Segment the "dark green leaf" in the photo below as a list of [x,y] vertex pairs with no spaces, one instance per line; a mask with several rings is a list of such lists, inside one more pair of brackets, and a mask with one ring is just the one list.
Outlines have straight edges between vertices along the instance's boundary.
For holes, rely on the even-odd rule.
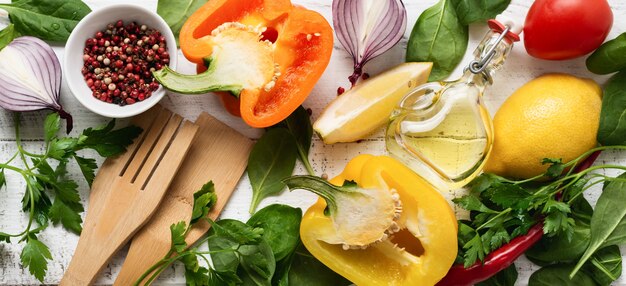
[[596,286],[596,284],[591,277],[583,272],[578,272],[574,277],[570,279],[569,274],[573,270],[573,265],[551,265],[542,268],[531,275],[527,285],[532,286],[553,286],[557,285],[562,286]]
[[477,196],[483,192],[497,185],[502,183],[502,178],[496,175],[488,173],[483,173],[472,181],[468,186],[471,193]]
[[577,223],[585,224],[585,225],[589,226],[591,222],[591,218],[593,214],[593,209],[589,202],[581,195],[574,200],[570,202],[571,208],[571,215]]
[[487,207],[481,202],[479,198],[473,195],[467,195],[460,198],[457,198],[453,199],[453,202],[458,205],[464,209],[471,211],[477,211],[485,213],[498,213],[498,212]]
[[[576,266],[574,273],[580,269],[589,258],[599,249],[604,246],[608,246],[620,241],[620,239],[626,236],[626,233],[617,233],[616,230],[624,231],[624,228],[619,227],[622,220],[626,219],[626,208],[623,207],[626,205],[626,181],[619,180],[615,180],[609,182],[598,199],[596,204],[594,213],[591,220],[591,235],[589,245],[584,254]],[[626,173],[624,173],[617,178],[626,178]]]
[[515,209],[526,210],[530,205],[531,201],[530,201],[532,194],[524,189],[517,185],[509,184],[499,184],[497,187],[490,190],[491,197],[490,200],[494,203],[504,208],[511,208]]
[[603,44],[587,58],[586,63],[587,68],[592,72],[598,74],[608,74],[620,71],[626,69],[626,33],[622,33],[621,35]]
[[463,57],[467,48],[469,35],[467,26],[463,25],[459,20],[455,10],[450,0],[440,0],[438,3],[424,11],[419,17],[413,29],[408,43],[406,58],[407,62],[433,62],[433,67],[429,79],[431,81],[441,80],[449,76],[459,63]]
[[295,250],[299,242],[299,235],[300,223],[302,216],[302,212],[299,208],[295,208],[285,205],[274,204],[260,210],[256,213],[248,220],[247,224],[253,227],[263,228],[263,237],[267,242],[273,251],[276,261],[282,260]]
[[[217,236],[211,236],[208,240],[209,251],[219,251],[219,252],[211,254],[211,259],[213,263],[214,268],[219,271],[231,271],[236,272],[239,265],[239,259],[235,252],[240,245],[231,239],[227,237]],[[223,251],[225,250],[233,250],[231,251]]]
[[47,246],[36,238],[37,237],[33,235],[29,235],[26,240],[26,244],[22,250],[20,257],[23,267],[27,267],[32,275],[36,277],[39,281],[43,282],[44,277],[46,273],[47,269],[48,260],[52,260],[51,254]]
[[60,130],[60,116],[56,113],[50,113],[46,118],[44,124],[44,132],[45,136],[44,138],[46,142],[50,142],[54,137],[56,137],[57,132]]
[[266,241],[262,240],[260,243],[253,245],[241,245],[238,251],[240,254],[240,264],[254,282],[258,285],[264,285],[271,286],[271,281],[275,271],[276,263],[272,250]]
[[2,189],[5,185],[6,187],[6,180],[5,176],[4,169],[1,169],[0,167],[0,189]]
[[9,44],[13,39],[17,37],[17,34],[15,33],[15,29],[13,24],[10,24],[2,30],[0,32],[0,50],[1,50]]
[[546,216],[544,222],[544,233],[549,236],[553,236],[563,232],[569,240],[574,232],[573,226],[575,221],[567,215],[571,212],[569,205],[563,202],[558,201],[550,199],[546,202],[542,211]]
[[542,265],[563,262],[572,262],[580,258],[589,244],[589,240],[590,231],[589,226],[577,222],[574,226],[574,231],[570,241],[568,239],[566,234],[562,233],[552,237],[543,236],[541,240],[524,253],[529,259],[537,264]]
[[312,168],[310,164],[308,155],[310,150],[313,133],[313,128],[311,123],[310,116],[306,109],[302,105],[286,119],[275,126],[279,128],[286,128],[293,136],[296,140],[299,159],[305,166],[310,175],[314,175]]
[[288,285],[293,286],[326,286],[330,285],[337,286],[345,286],[353,284],[327,267],[310,254],[301,243],[294,254],[294,255],[288,277]]
[[95,171],[98,167],[95,159],[87,158],[82,157],[74,155],[74,158],[78,165],[85,179],[89,185],[90,186],[91,186],[95,177]]
[[602,100],[602,105],[600,119],[600,125],[597,137],[599,143],[606,146],[615,145],[626,145],[626,71],[622,71],[612,77],[606,85],[605,84]]
[[65,42],[69,36],[71,32],[81,19],[91,11],[86,4],[79,0],[20,0],[14,1],[10,4],[0,4],[0,8],[4,9],[8,11],[10,20],[19,34],[38,37],[44,40],[56,42]]
[[477,233],[475,236],[464,245],[463,244],[463,249],[465,249],[464,265],[466,268],[472,265],[478,260],[483,260],[485,255],[484,247],[483,245],[483,241]]
[[171,240],[171,245],[172,249],[179,253],[183,252],[187,247],[187,243],[186,243],[185,239],[187,227],[186,223],[183,221],[179,222],[170,226]]
[[493,19],[507,8],[511,1],[512,0],[452,0],[456,12],[460,22],[465,25],[480,22],[484,22],[490,19]]
[[208,1],[209,0],[159,0],[157,7],[157,12],[166,22],[172,30],[175,36],[177,41],[178,41],[180,31],[187,18]]
[[74,154],[74,150],[77,143],[77,139],[73,138],[62,138],[60,139],[53,139],[50,143],[48,154],[49,157],[59,160],[63,160],[68,158]]
[[541,163],[543,164],[541,165],[550,164],[546,172],[546,175],[553,178],[559,177],[562,173],[565,168],[564,163],[563,165],[562,159],[556,159],[544,158]]
[[48,214],[50,219],[55,225],[60,222],[64,228],[73,232],[76,234],[80,234],[82,230],[82,219],[79,211],[77,211],[63,202],[61,199],[57,198],[52,205],[49,210]]
[[9,234],[2,232],[0,232],[0,242],[1,242],[11,243],[11,239],[10,241],[11,236]]
[[608,286],[622,275],[622,258],[619,246],[613,245],[598,250],[585,265],[582,270],[589,275],[600,286]]
[[[218,271],[210,268],[209,273],[208,285],[213,286],[233,286],[240,285],[244,282],[237,276],[237,273],[233,271]],[[198,284],[201,285],[203,284]]]
[[289,285],[289,274],[295,253],[296,248],[295,250],[283,259],[276,262],[276,268],[274,276],[272,278],[272,285],[285,286]]
[[212,180],[204,185],[201,189],[194,194],[194,202],[191,220],[190,225],[194,224],[203,218],[207,216],[211,209],[217,202],[217,194],[216,196],[214,185]]
[[261,240],[263,233],[263,229],[250,226],[239,221],[228,219],[223,219],[213,224],[213,225],[209,233],[215,233],[218,235],[229,238],[238,244],[253,244],[257,243]]
[[96,129],[91,128],[85,129],[79,139],[77,149],[92,149],[98,152],[100,156],[109,157],[118,155],[126,151],[126,147],[132,144],[133,140],[139,136],[143,130],[136,126],[130,126],[115,130],[113,130],[115,123],[114,119],[104,126]]
[[247,172],[253,191],[252,204],[251,202],[250,213],[254,212],[260,202],[266,197],[280,193],[285,187],[282,180],[292,175],[295,165],[297,150],[295,139],[287,129],[276,128],[278,129],[271,129],[264,134],[254,146],[249,157]]
[[518,274],[515,264],[511,264],[510,266],[499,272],[487,280],[476,284],[476,286],[513,286],[517,280]]
[[209,270],[206,268],[202,267],[194,271],[191,270],[186,268],[185,271],[185,277],[186,285],[191,286],[200,286],[219,285],[217,284],[209,284]]

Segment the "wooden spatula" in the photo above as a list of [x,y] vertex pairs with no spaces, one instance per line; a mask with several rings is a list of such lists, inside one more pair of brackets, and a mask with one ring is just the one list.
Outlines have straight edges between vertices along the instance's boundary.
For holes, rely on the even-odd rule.
[[[143,228],[133,238],[128,254],[114,285],[132,285],[151,266],[166,255],[171,245],[169,225],[182,221],[189,222],[193,205],[193,194],[210,180],[214,182],[218,199],[217,204],[209,215],[212,220],[216,219],[228,200],[246,168],[248,157],[254,142],[207,114],[203,112],[195,123],[199,126],[199,131],[186,159],[160,206],[157,212]],[[195,225],[189,233],[186,240],[189,245],[193,245],[211,226],[206,222],[202,222]]]
[[99,171],[98,177],[92,186],[88,212],[77,248],[68,269],[65,273],[60,285],[91,285],[97,275],[114,253],[129,240],[132,236],[147,220],[153,214],[169,186],[189,149],[197,131],[198,127],[192,123],[184,122],[181,127],[182,118],[164,109],[157,107],[132,122],[144,128],[143,136],[134,143],[124,155],[108,163]]

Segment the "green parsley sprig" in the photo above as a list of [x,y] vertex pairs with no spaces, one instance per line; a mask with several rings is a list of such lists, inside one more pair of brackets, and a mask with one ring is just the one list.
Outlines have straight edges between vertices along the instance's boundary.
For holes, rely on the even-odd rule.
[[[78,191],[78,183],[67,176],[67,166],[72,160],[76,162],[89,185],[93,182],[97,165],[95,159],[83,157],[80,153],[81,150],[91,149],[97,151],[100,156],[107,157],[118,155],[126,151],[126,147],[142,132],[141,128],[132,126],[114,130],[115,120],[110,121],[105,127],[95,129],[89,128],[85,130],[77,137],[57,137],[60,126],[60,118],[58,114],[52,113],[45,118],[44,129],[45,153],[37,154],[26,151],[21,144],[19,114],[16,114],[15,127],[17,151],[6,163],[0,163],[0,188],[6,186],[5,172],[14,172],[22,176],[26,184],[26,188],[22,203],[22,210],[30,215],[26,228],[21,232],[12,234],[0,232],[0,242],[10,243],[13,237],[24,244],[20,257],[23,266],[28,268],[30,273],[43,282],[47,269],[48,260],[53,259],[48,246],[38,239],[37,235],[48,227],[50,222],[56,225],[60,224],[66,229],[79,235],[82,230],[82,219],[80,215],[84,210]],[[17,160],[21,161],[20,165],[14,164]]]
[[[543,221],[543,233],[549,237],[563,234],[570,240],[574,232],[573,208],[577,200],[586,190],[595,185],[616,179],[592,172],[602,169],[613,169],[626,171],[626,166],[612,165],[603,165],[593,166],[578,173],[574,173],[575,167],[591,154],[597,151],[613,149],[624,150],[626,146],[603,146],[588,151],[572,161],[565,163],[560,159],[544,159],[542,163],[550,165],[545,173],[529,179],[516,181],[507,179],[493,174],[482,174],[469,184],[469,194],[454,200],[456,204],[470,212],[470,220],[460,220],[458,236],[459,246],[458,263],[463,263],[465,267],[469,267],[479,260],[483,261],[486,255],[518,236],[526,234],[533,225]],[[551,180],[544,183],[546,177]]]

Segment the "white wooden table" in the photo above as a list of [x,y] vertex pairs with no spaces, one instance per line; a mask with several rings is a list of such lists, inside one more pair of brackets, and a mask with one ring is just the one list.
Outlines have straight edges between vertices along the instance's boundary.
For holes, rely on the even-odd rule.
[[[608,77],[595,76],[586,70],[583,58],[569,61],[555,62],[537,60],[527,55],[522,44],[518,42],[503,69],[494,77],[495,84],[487,90],[486,99],[489,110],[493,114],[508,95],[527,81],[542,74],[552,72],[565,72],[584,77],[591,77],[603,84]],[[355,156],[362,153],[385,154],[382,130],[360,143],[325,145],[318,139],[314,137],[311,158],[313,167],[318,174],[326,173],[332,176],[340,172],[348,161]],[[169,95],[163,99],[162,104],[190,120],[194,120],[204,110],[251,138],[257,138],[262,132],[248,127],[238,118],[232,117],[225,111],[217,98],[211,95],[197,96]],[[351,59],[336,41],[331,63],[304,106],[313,110],[313,120],[334,97],[338,86],[349,87],[347,76],[351,74]],[[38,237],[50,247],[54,259],[48,265],[49,269],[45,280],[45,284],[57,284],[68,266],[79,237],[59,227],[51,226]],[[0,231],[12,233],[19,232],[26,226],[27,215],[20,210],[25,184],[13,174],[7,173],[9,189],[0,190]],[[407,38],[416,19],[423,10],[434,4],[437,0],[405,0],[408,16],[408,27],[402,42],[366,67],[367,72],[374,75],[403,61],[405,53]],[[1,243],[0,248],[0,285],[39,284],[20,264],[21,245]],[[88,127],[97,126],[108,120],[85,110],[73,97],[64,82],[62,89],[62,102],[66,110],[74,116],[75,121],[74,134]],[[23,114],[22,131],[24,144],[27,150],[40,151],[43,147],[42,125],[46,112],[35,112]],[[245,174],[221,217],[245,220],[249,217],[248,210],[251,199],[251,186]],[[0,110],[0,162],[5,162],[16,151],[13,116],[10,112]],[[266,199],[260,207],[273,203],[285,203],[305,209],[315,201],[316,196],[301,191]],[[626,3],[622,0],[609,0],[614,12],[615,22],[609,40],[626,31]],[[102,272],[97,284],[111,284],[119,271],[125,255],[124,248]],[[331,0],[293,0],[293,2],[320,12],[331,21]],[[463,63],[467,64],[471,58],[471,53],[486,31],[486,24],[477,24],[470,27],[470,44]],[[157,282],[162,285],[184,285],[182,268],[172,268],[165,272]],[[533,0],[514,0],[505,13],[522,21]],[[516,264],[520,274],[518,284],[527,285],[528,276],[538,268],[522,257]],[[626,164],[626,153],[605,152],[597,162]],[[87,210],[89,210],[86,200],[89,191],[77,167],[71,166],[71,176],[81,183],[79,189]],[[85,0],[87,4],[94,10],[103,6],[129,2],[120,0]],[[184,60],[181,55],[180,71],[190,73],[194,71],[194,66]],[[157,0],[135,0],[139,4],[155,11]],[[588,198],[595,202],[600,191],[596,188],[588,192]],[[55,47],[58,57],[63,59],[63,47]],[[461,72],[461,65],[450,78],[457,78]],[[615,284],[626,285],[626,278],[621,277]],[[305,174],[304,169],[298,164],[296,173]]]

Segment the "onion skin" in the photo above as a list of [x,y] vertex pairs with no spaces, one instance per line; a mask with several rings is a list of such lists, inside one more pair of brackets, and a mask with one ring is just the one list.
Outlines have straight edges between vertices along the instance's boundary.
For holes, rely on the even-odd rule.
[[47,109],[57,112],[61,117],[67,121],[67,134],[72,130],[73,122],[71,115],[65,111],[59,102],[62,77],[61,67],[58,58],[50,46],[40,39],[28,36],[17,38],[0,51],[0,93],[0,107],[10,111],[23,112]]
[[[333,23],[338,40],[352,57],[354,64],[354,72],[349,78],[350,82],[354,86],[363,73],[363,68],[366,63],[382,54],[392,48],[403,37],[407,24],[407,15],[405,7],[402,0],[373,0],[369,2],[365,0],[333,0],[332,9],[333,19]],[[367,10],[368,2],[370,7]]]

